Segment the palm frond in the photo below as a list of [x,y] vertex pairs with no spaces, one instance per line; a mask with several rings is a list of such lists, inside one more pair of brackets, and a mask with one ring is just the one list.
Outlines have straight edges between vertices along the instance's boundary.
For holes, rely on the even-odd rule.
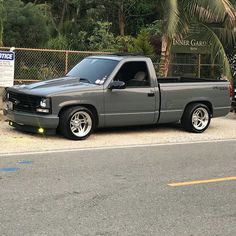
[[199,21],[211,23],[212,22],[224,22],[227,17],[229,22],[232,27],[236,26],[235,25],[236,19],[236,13],[234,7],[229,0],[190,0],[192,1],[187,0],[183,0],[184,7],[186,11],[188,11],[189,15],[193,15],[197,14]]
[[176,37],[182,37],[188,33],[189,31],[189,27],[191,23],[189,22],[191,22],[188,15],[187,15],[182,6],[182,5],[180,6],[179,4],[179,21],[177,27]]
[[236,35],[231,29],[218,27],[211,27],[212,30],[217,36],[224,46],[224,48],[229,48],[229,47],[233,48],[236,43]]
[[206,30],[206,34],[208,34],[209,41],[211,42],[211,57],[213,65],[216,61],[217,62],[222,65],[223,73],[229,80],[232,80],[232,76],[230,66],[224,47],[216,33],[209,27],[207,25],[203,24],[201,24]]

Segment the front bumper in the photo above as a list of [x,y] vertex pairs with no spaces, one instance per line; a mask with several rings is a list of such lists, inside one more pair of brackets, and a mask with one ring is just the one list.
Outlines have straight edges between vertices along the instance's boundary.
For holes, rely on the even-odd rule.
[[4,114],[5,114],[8,120],[14,124],[18,124],[17,125],[16,129],[18,126],[23,127],[23,126],[30,127],[40,128],[49,129],[56,129],[58,126],[59,122],[59,118],[58,116],[50,115],[43,115],[27,113],[14,111],[12,110],[4,110]]

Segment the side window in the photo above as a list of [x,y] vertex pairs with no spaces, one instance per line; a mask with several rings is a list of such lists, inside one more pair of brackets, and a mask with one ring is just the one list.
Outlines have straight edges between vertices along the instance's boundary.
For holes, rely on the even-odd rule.
[[122,66],[116,75],[114,79],[116,81],[121,81],[125,82],[126,86],[129,87],[146,87],[150,86],[150,80],[148,71],[147,67],[146,62],[127,62]]

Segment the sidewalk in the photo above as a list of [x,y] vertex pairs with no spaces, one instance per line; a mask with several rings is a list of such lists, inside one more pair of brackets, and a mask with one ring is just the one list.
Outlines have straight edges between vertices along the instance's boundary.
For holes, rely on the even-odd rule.
[[45,136],[20,132],[9,126],[7,122],[4,122],[4,118],[0,111],[0,156],[4,153],[12,153],[25,152],[42,151],[66,149],[88,148],[127,145],[155,144],[191,142],[200,141],[236,139],[236,114],[230,113],[225,117],[212,119],[210,126],[205,132],[201,134],[189,133],[181,129],[180,125],[170,124],[172,125],[167,125],[139,127],[128,127],[100,130],[90,136],[87,140],[81,141],[74,141],[65,139],[60,136]]

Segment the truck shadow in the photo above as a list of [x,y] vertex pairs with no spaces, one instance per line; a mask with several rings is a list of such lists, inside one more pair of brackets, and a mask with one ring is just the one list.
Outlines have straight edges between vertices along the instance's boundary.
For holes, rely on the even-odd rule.
[[100,128],[95,131],[96,134],[109,134],[114,133],[112,134],[118,133],[120,134],[129,132],[130,133],[136,133],[140,132],[151,133],[157,130],[167,132],[176,131],[180,131],[187,132],[183,130],[180,123],[171,123],[169,124],[150,125],[136,126],[117,127],[114,127]]
[[230,112],[229,114],[224,117],[224,118],[232,120],[235,120],[236,118],[236,112]]

